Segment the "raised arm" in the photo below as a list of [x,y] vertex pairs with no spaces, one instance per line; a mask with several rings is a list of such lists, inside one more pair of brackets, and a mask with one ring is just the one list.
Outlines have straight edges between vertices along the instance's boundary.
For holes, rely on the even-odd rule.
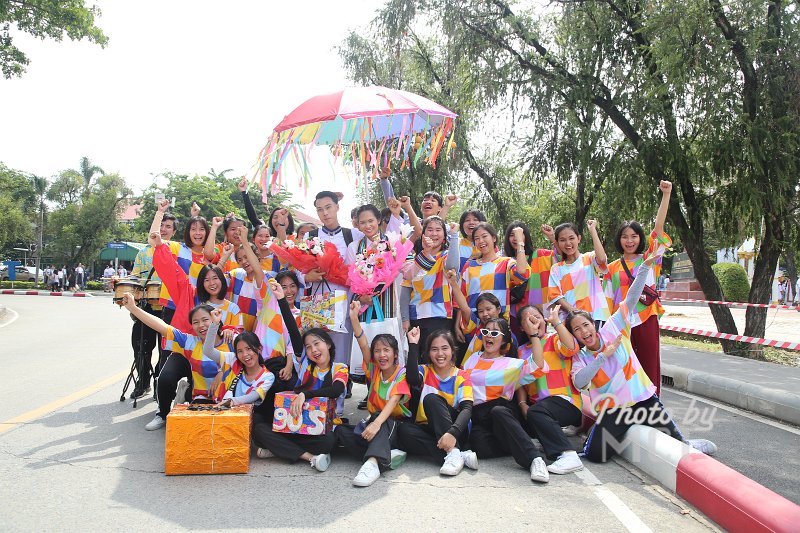
[[154,216],[150,229],[148,233],[156,232],[160,233],[160,229],[164,214],[170,205],[170,200],[165,199],[157,204],[157,209]]
[[597,230],[597,223],[595,219],[589,219],[587,222],[587,227],[591,235],[595,253],[596,262],[600,265],[605,265],[607,262],[607,256]]
[[560,342],[570,351],[575,350],[577,345],[574,336],[570,333],[565,324],[560,317],[560,312],[561,306],[557,304],[551,309],[548,319],[546,319],[554,328],[559,337]]
[[265,274],[261,266],[259,258],[257,257],[248,241],[248,230],[244,225],[238,228],[239,235],[241,239],[243,251],[247,260],[253,268],[254,273],[253,275],[256,287],[260,287],[264,280]]
[[153,259],[153,267],[169,293],[172,300],[176,303],[182,301],[185,294],[192,292],[191,284],[185,272],[180,268],[175,257],[167,246],[162,244],[159,232],[151,232],[148,238],[148,243],[154,248]]
[[457,204],[458,198],[455,194],[449,194],[444,197],[444,204],[439,212],[438,216],[446,221],[447,216],[451,208]]
[[359,321],[359,312],[361,305],[358,300],[354,300],[349,307],[349,313],[352,325],[354,337],[362,353],[362,366],[366,373],[367,366],[367,362],[371,360],[371,353],[367,338]]
[[660,237],[664,232],[664,226],[665,220],[669,206],[669,203],[672,190],[672,183],[668,181],[662,180],[660,183],[659,187],[662,193],[662,197],[656,217],[655,228],[656,235]]
[[445,275],[450,286],[451,290],[451,297],[456,303],[461,314],[462,322],[466,316],[467,319],[471,314],[471,310],[466,297],[462,291],[461,285],[458,281],[456,270],[452,269],[446,271]]
[[[530,266],[525,251],[525,245],[524,232],[521,227],[516,227],[512,230],[518,243],[515,257],[516,259],[516,263],[515,268],[517,272],[522,274],[529,273]],[[528,276],[526,274],[525,279],[527,280]]]
[[122,300],[123,306],[143,324],[152,329],[163,336],[166,336],[170,328],[168,324],[161,319],[150,314],[141,308],[137,306],[134,297],[129,293],[124,293]]
[[[270,279],[269,282],[271,291],[273,296],[278,299],[278,303],[282,318],[286,329],[289,334],[292,345],[295,351],[299,351],[296,356],[303,353],[303,346],[302,335],[298,327],[293,314],[291,308],[286,300],[282,286],[273,279]],[[266,298],[271,297],[268,291]]]
[[388,165],[385,167],[381,168],[380,175],[380,184],[383,194],[385,203],[388,205],[388,202],[390,198],[396,197],[389,179],[391,175],[391,169]]
[[223,221],[222,217],[217,216],[213,217],[211,227],[204,246],[204,256],[208,261],[212,261],[215,259],[216,251],[216,238],[217,232],[222,225]]
[[211,314],[212,322],[207,330],[206,337],[203,344],[203,355],[214,361],[218,365],[222,366],[223,362],[224,362],[222,352],[216,348],[215,343],[221,321],[221,311],[218,309],[213,309],[210,314]]
[[411,237],[412,242],[418,240],[422,235],[422,225],[414,210],[409,197],[407,196],[401,196],[400,201],[401,207],[405,210],[409,218],[409,222],[413,228],[413,233]]
[[622,335],[618,335],[611,343],[607,344],[601,352],[588,364],[573,374],[572,381],[576,388],[581,389],[586,389],[589,385],[594,377],[609,357],[611,357],[616,350],[620,345],[622,339]]
[[241,181],[238,184],[238,188],[242,195],[242,199],[248,219],[253,227],[256,227],[260,225],[264,225],[264,223],[257,215],[253,204],[247,192],[247,189],[249,184],[246,177],[242,177]]
[[449,229],[447,237],[449,245],[447,255],[444,266],[445,270],[458,270],[460,266],[460,255],[459,242],[458,223],[451,223]]
[[422,383],[422,376],[419,370],[419,347],[420,331],[419,327],[410,328],[407,334],[409,349],[406,364],[406,379],[410,387],[421,387]]

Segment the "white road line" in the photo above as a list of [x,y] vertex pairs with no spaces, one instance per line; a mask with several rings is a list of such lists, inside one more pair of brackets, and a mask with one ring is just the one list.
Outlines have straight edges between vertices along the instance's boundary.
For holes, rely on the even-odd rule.
[[664,390],[688,398],[696,399],[701,402],[711,405],[718,408],[750,419],[800,436],[800,429],[788,424],[779,422],[727,404],[718,402],[700,395],[685,392],[670,388],[665,387]]
[[11,315],[9,319],[3,320],[0,324],[0,328],[5,327],[9,325],[18,319],[19,315],[18,313],[11,309],[7,308],[6,309],[6,314]]
[[584,469],[575,473],[586,485],[591,486],[593,491],[600,501],[608,508],[627,530],[633,533],[652,533],[652,529],[647,526],[621,499],[608,488],[604,486],[600,480],[590,471],[584,465]]

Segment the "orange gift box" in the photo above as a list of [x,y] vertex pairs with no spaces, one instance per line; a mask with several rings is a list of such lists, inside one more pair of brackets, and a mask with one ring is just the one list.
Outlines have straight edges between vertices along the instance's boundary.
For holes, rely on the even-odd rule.
[[[210,410],[190,411],[187,405],[177,405],[168,414],[166,428],[165,461],[165,475],[247,473],[249,470],[252,405],[235,406],[227,410],[214,411]],[[203,405],[197,407],[212,407]]]

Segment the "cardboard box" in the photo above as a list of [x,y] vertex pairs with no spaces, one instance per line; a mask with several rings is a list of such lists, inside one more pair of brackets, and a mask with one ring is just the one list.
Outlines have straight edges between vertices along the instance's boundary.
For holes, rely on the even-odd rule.
[[290,406],[296,394],[292,392],[277,392],[275,396],[275,407],[273,423],[273,432],[313,435],[320,435],[328,433],[332,430],[336,404],[335,399],[324,397],[317,397],[308,399],[304,402],[301,417],[292,417],[290,413]]
[[[168,414],[166,428],[165,461],[165,475],[203,474],[248,473],[249,467],[252,405],[235,406],[228,410],[215,411],[209,410],[194,411],[188,409],[190,405],[178,405]],[[204,405],[196,407],[214,407]]]

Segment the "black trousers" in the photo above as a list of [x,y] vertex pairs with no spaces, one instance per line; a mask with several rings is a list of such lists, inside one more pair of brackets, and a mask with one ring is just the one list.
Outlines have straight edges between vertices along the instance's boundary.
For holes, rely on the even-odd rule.
[[[152,351],[158,344],[160,340],[160,335],[154,330],[146,326],[140,320],[135,320],[131,332],[131,342],[138,375],[137,388],[142,390],[150,386],[150,377],[149,373],[152,363]],[[143,309],[150,314],[157,317],[161,317],[161,311],[154,311],[150,305],[146,305]]]
[[158,375],[157,384],[157,397],[159,408],[158,414],[165,420],[170,410],[174,398],[175,400],[177,384],[182,378],[186,377],[189,382],[189,389],[187,392],[187,397],[180,401],[187,401],[191,400],[191,392],[193,385],[191,366],[185,357],[176,353],[171,353],[166,360]]
[[[398,422],[390,417],[382,424],[380,429],[370,442],[355,433],[353,425],[339,425],[334,432],[336,448],[364,461],[372,457],[376,459],[381,470],[389,469],[391,462],[391,449],[397,446],[398,439],[397,432]],[[374,421],[381,413],[373,413],[368,420],[368,424]]]
[[272,417],[268,420],[259,412],[254,412],[252,432],[254,441],[257,446],[269,450],[278,457],[293,462],[299,460],[305,452],[315,455],[330,453],[334,446],[335,440],[334,432],[330,432],[322,435],[307,435],[273,432],[272,427]]
[[428,336],[434,332],[439,330],[452,331],[453,324],[452,319],[437,317],[432,318],[427,318],[410,321],[410,327],[420,327],[420,336],[418,345],[420,348],[420,364],[428,364],[430,360],[426,349]]
[[[451,427],[457,415],[456,410],[448,404],[444,398],[435,394],[427,394],[423,400],[423,406],[428,420],[428,424],[418,424],[411,421],[405,421],[399,424],[398,433],[398,447],[410,454],[419,455],[430,458],[439,463],[443,462],[446,454],[444,450],[437,447],[438,441]],[[462,450],[469,448],[468,435],[465,431],[459,438],[457,446]]]
[[581,410],[567,400],[559,396],[549,396],[529,407],[526,418],[526,424],[529,433],[541,442],[545,455],[551,460],[556,458],[565,451],[572,450],[572,446],[562,430],[562,426],[580,426],[582,418]]
[[473,406],[472,423],[469,440],[471,448],[479,458],[491,458],[512,455],[517,463],[524,468],[529,468],[534,459],[542,456],[533,444],[530,437],[522,426],[518,415],[506,400],[493,400],[493,401]]
[[683,442],[684,438],[656,395],[628,407],[613,408],[603,411],[592,428],[584,446],[584,455],[593,462],[605,462],[626,445],[622,442],[627,431],[632,425],[637,424],[645,425],[663,430],[676,439]]

